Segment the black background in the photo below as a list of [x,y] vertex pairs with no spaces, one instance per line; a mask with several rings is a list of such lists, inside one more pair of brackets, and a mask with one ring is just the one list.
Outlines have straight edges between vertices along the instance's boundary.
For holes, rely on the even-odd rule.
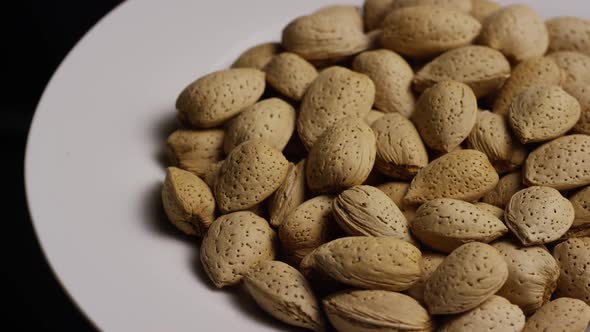
[[0,140],[2,155],[3,206],[5,210],[2,221],[3,268],[5,295],[2,299],[9,312],[2,312],[3,327],[13,326],[12,331],[94,331],[93,327],[79,311],[61,287],[49,268],[37,242],[28,213],[24,191],[23,164],[27,133],[36,106],[46,84],[61,61],[81,37],[103,16],[122,1],[109,0],[59,1],[28,0],[18,2],[0,9],[2,69],[2,92],[0,100]]

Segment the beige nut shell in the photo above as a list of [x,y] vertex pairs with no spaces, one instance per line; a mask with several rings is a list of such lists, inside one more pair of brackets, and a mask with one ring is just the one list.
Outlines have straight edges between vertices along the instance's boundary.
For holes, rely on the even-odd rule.
[[493,165],[509,163],[512,158],[513,152],[513,138],[509,123],[505,117],[488,111],[480,111],[477,115],[477,120],[475,125],[469,135],[467,139],[468,146],[476,150],[484,152]]
[[424,303],[424,290],[426,282],[438,267],[445,259],[446,255],[440,253],[422,250],[422,274],[420,280],[405,292],[420,303]]
[[524,188],[522,173],[520,172],[512,172],[514,173],[509,173],[500,178],[497,186],[483,197],[482,200],[484,202],[498,207],[504,209],[509,202],[513,195]]
[[275,56],[263,69],[265,71],[267,83],[282,94],[293,100],[297,101],[301,100],[308,87],[315,79],[318,75],[316,68],[310,63],[296,54],[288,52],[284,52]]
[[506,299],[500,296],[494,295],[478,307],[472,310],[452,318],[441,326],[437,331],[444,332],[490,331],[521,332],[525,325],[525,316],[522,310],[517,306],[512,304]]
[[590,56],[579,52],[569,51],[560,51],[548,55],[548,57],[555,61],[565,74],[565,80],[562,85],[564,90],[575,97],[580,86],[590,86]]
[[394,10],[407,7],[424,6],[436,6],[459,10],[465,12],[470,12],[472,8],[472,0],[394,0],[391,9]]
[[579,191],[572,195],[569,199],[572,204],[574,208],[575,215],[575,219],[572,227],[590,226],[590,186],[587,186]]
[[387,182],[376,187],[385,193],[396,205],[404,215],[409,222],[411,222],[415,216],[418,207],[415,205],[408,204],[403,200],[406,194],[410,187],[410,184],[405,182]]
[[252,47],[243,52],[230,67],[235,68],[252,68],[262,70],[269,62],[273,57],[281,51],[281,44],[274,42],[267,42]]
[[549,50],[552,52],[559,51],[577,51],[590,56],[590,20],[578,17],[557,17],[549,20],[546,23],[550,38]]
[[576,298],[583,301],[590,306],[590,285],[588,281],[590,280],[590,237],[581,237],[579,238],[571,238],[557,245],[554,249],[553,254],[559,266],[560,272],[557,287],[557,296]]
[[471,15],[476,18],[479,22],[483,24],[487,18],[497,11],[503,7],[496,2],[491,0],[472,0],[472,6]]
[[203,176],[208,168],[212,165],[224,159],[223,143],[225,132],[219,129],[199,130],[195,130],[179,129],[172,133],[167,139],[166,143],[168,158],[172,165],[191,172],[199,176]]
[[290,164],[289,167],[286,178],[280,186],[271,197],[268,204],[269,216],[269,222],[274,227],[280,226],[291,212],[305,201],[306,194],[305,171],[305,159],[296,164]]
[[580,300],[569,298],[560,298],[550,302],[544,306],[528,319],[523,332],[565,331],[576,331],[583,332],[587,327],[590,322],[590,307]]
[[365,29],[366,28],[367,31],[371,31],[376,29],[380,29],[383,21],[389,12],[391,7],[394,0],[365,0],[363,7]]

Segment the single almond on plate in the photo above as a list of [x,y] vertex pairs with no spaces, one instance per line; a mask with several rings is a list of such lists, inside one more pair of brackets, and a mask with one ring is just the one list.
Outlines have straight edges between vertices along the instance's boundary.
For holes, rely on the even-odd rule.
[[291,325],[305,328],[316,331],[325,331],[325,323],[317,300],[310,286],[304,276],[294,268],[285,263],[277,261],[263,261],[250,270],[244,278],[244,285],[246,289],[255,301],[263,310],[279,320]]
[[473,241],[458,248],[449,255],[445,259],[426,282],[424,295],[424,299],[431,314],[454,314],[468,311],[477,307],[495,294],[503,285],[506,281],[508,276],[508,269],[506,263],[500,253],[489,245]]
[[496,187],[482,198],[482,201],[486,203],[491,204],[500,208],[504,209],[514,194],[524,188],[523,180],[521,172],[514,172],[505,175],[501,177]]
[[377,186],[377,188],[385,193],[396,205],[404,215],[409,222],[411,222],[415,216],[417,208],[417,206],[415,205],[408,204],[403,200],[409,189],[410,185],[409,183],[401,182],[390,182]]
[[308,156],[306,170],[306,177],[308,186],[313,193],[334,193],[339,192],[347,188],[362,184],[370,174],[375,161],[376,149],[375,137],[370,127],[360,118],[349,117],[339,121],[325,132],[311,150]]
[[336,197],[333,204],[333,212],[335,219],[340,227],[348,234],[357,236],[386,236],[398,238],[413,243],[414,241],[411,236],[408,221],[394,202],[382,191],[372,186],[361,185],[346,190]]
[[213,221],[215,216],[215,201],[212,192],[205,182],[192,173],[175,167],[168,167],[166,174],[166,178],[161,193],[162,200],[165,212],[170,222],[185,234],[192,235],[203,236]]
[[248,209],[262,202],[277,190],[287,176],[288,164],[282,153],[263,140],[250,140],[233,149],[221,166],[218,179],[215,185],[215,197],[220,211],[224,213]]
[[417,204],[424,203],[431,200],[439,198],[452,198],[467,201],[475,201],[483,196],[495,188],[499,180],[498,175],[486,156],[482,152],[467,149],[450,152],[433,161],[419,172],[411,183],[410,188],[404,199],[406,203]]
[[424,293],[425,283],[444,260],[446,256],[440,253],[433,252],[427,251],[422,251],[422,273],[420,279],[410,288],[406,292],[408,295],[421,303],[424,303]]
[[475,206],[479,209],[494,216],[499,219],[499,220],[504,221],[504,209],[498,207],[487,203],[482,202],[478,202],[473,205]]
[[586,135],[571,135],[558,138],[543,145],[530,153],[526,161],[524,169],[524,182],[528,185],[533,185],[548,186],[560,190],[569,190],[585,186],[590,184],[590,142],[590,136]]
[[559,137],[566,133],[575,126],[579,119],[581,114],[581,108],[579,102],[561,88],[557,86],[536,86],[528,89],[515,98],[509,107],[508,119],[515,134],[523,144],[546,141]]
[[224,159],[225,155],[223,149],[224,131],[219,129],[199,130],[193,130],[179,129],[169,136],[166,143],[168,158],[172,165],[191,172],[199,176],[203,176],[208,167]]
[[590,237],[582,237],[578,238],[571,238],[557,245],[554,249],[553,254],[559,266],[560,272],[557,287],[557,292],[558,296],[575,298],[583,301],[590,306]]
[[241,211],[225,215],[218,218],[212,223],[200,246],[200,258],[205,271],[215,286],[219,288],[237,284],[249,270],[260,262],[273,260],[275,256],[275,245],[276,235],[266,220],[250,212]]
[[456,332],[479,331],[490,331],[521,332],[525,325],[525,316],[522,310],[517,306],[512,304],[506,299],[500,296],[494,295],[478,307],[472,310],[451,318],[442,325],[438,330],[440,332]]
[[176,101],[176,106],[180,120],[197,128],[209,128],[219,126],[239,113],[245,108],[254,104],[263,94],[265,87],[265,74],[261,70],[250,68],[237,68],[214,72],[198,79],[183,90]]
[[359,236],[355,237],[347,237],[334,240],[319,247],[313,251],[314,268],[319,270],[335,280],[347,285],[363,289],[378,289],[396,291],[406,290],[419,280],[421,273],[421,253],[416,247],[406,241],[391,237],[372,237]]
[[323,7],[313,13],[318,14],[328,15],[336,18],[343,21],[348,22],[349,25],[357,28],[358,30],[363,31],[364,27],[363,18],[360,12],[360,8],[353,5],[330,5]]
[[432,327],[432,323],[427,311],[417,301],[406,295],[394,292],[379,290],[351,290],[331,295],[322,301],[324,310],[329,320],[336,330],[341,331],[430,331]]
[[575,219],[573,223],[572,228],[577,228],[586,227],[590,228],[590,186],[587,186],[576,193],[569,198],[570,201],[574,207]]
[[427,58],[451,49],[468,45],[477,37],[481,29],[481,24],[474,18],[461,10],[436,6],[416,6],[395,10],[388,15],[384,21],[382,26],[381,43],[384,48],[389,49],[405,56],[417,58]]
[[479,111],[477,117],[477,122],[467,138],[467,142],[469,147],[482,152],[486,154],[491,163],[495,165],[509,163],[513,154],[513,138],[509,123],[504,116],[487,111]]
[[541,308],[533,315],[528,319],[523,332],[567,331],[577,331],[581,332],[585,331],[590,321],[590,306],[582,301],[570,298],[559,298],[548,303]]
[[453,199],[443,198],[429,201],[421,206],[417,211],[416,216],[410,224],[412,232],[420,242],[425,244],[434,249],[447,253],[451,252],[465,243],[477,241],[485,243],[488,243],[505,234],[508,230],[501,220],[470,203]]
[[498,90],[509,76],[511,71],[510,64],[503,54],[498,51],[488,47],[471,45],[447,51],[424,66],[416,75],[414,79],[414,85],[417,91],[423,91],[439,82],[452,80],[467,84],[478,98],[485,96]]
[[316,68],[310,63],[296,54],[287,52],[274,56],[264,68],[268,84],[285,96],[294,100],[300,101],[309,86],[315,79],[318,75]]
[[548,57],[554,60],[559,67],[565,72],[565,80],[562,86],[565,91],[575,96],[578,86],[590,86],[590,56],[579,52],[567,51],[561,51],[559,52],[551,53]]
[[396,113],[390,113],[373,122],[372,129],[376,137],[377,148],[375,166],[380,172],[390,177],[402,179],[411,179],[424,167],[428,164],[428,154],[425,146],[417,130],[411,121],[400,114]]
[[383,21],[391,9],[392,4],[395,0],[365,0],[363,7],[364,21],[366,30],[371,31],[376,29],[380,29]]
[[238,58],[231,66],[233,68],[252,68],[261,70],[270,62],[273,57],[281,51],[281,44],[274,42],[270,42],[266,43],[263,43],[250,48],[242,53]]
[[382,117],[385,116],[386,113],[376,110],[371,110],[365,117],[364,119],[366,123],[370,126],[376,121]]
[[238,116],[231,120],[225,131],[224,148],[225,152],[229,154],[237,146],[249,140],[256,139],[264,140],[278,150],[282,151],[289,141],[295,129],[295,120],[296,116],[295,109],[289,104],[278,98],[271,98],[259,102],[254,105],[243,110]]
[[534,186],[522,190],[513,195],[510,201],[506,207],[505,220],[507,225],[511,230],[525,246],[548,243],[556,240],[566,233],[573,223],[574,217],[574,210],[571,202],[562,196],[558,190],[548,187]]
[[304,202],[306,194],[305,173],[305,159],[296,164],[290,164],[286,177],[284,181],[271,197],[269,203],[269,222],[274,227],[278,227],[293,210]]
[[518,305],[526,314],[531,314],[548,302],[557,285],[557,279],[560,273],[558,265],[547,249],[543,245],[525,247],[513,240],[508,239],[494,243],[493,247],[497,249],[503,256],[508,266],[509,274],[507,281],[497,294],[504,297],[514,304]]
[[503,7],[495,1],[487,0],[472,0],[472,6],[471,15],[476,18],[479,22],[483,24],[487,18],[497,11]]
[[324,131],[340,120],[348,116],[364,117],[371,111],[375,96],[375,86],[369,77],[342,67],[332,67],[322,71],[318,77],[314,80],[303,98],[299,111],[297,122],[297,128],[300,138],[309,151]]
[[400,55],[388,50],[381,49],[361,53],[353,61],[352,68],[357,72],[363,73],[370,77],[375,84],[376,91],[375,100],[375,108],[384,112],[389,113],[396,112],[408,118],[410,117],[414,110],[415,106],[415,98],[412,91],[412,80],[414,77],[414,72],[408,63]]
[[469,12],[472,8],[472,0],[394,0],[391,9],[394,10],[407,7],[423,6],[427,5],[445,7],[447,8],[460,10],[464,12]]
[[559,51],[577,51],[590,56],[590,20],[582,18],[565,16],[553,18],[547,21],[546,25],[549,32],[550,40],[549,50],[552,52]]
[[519,62],[532,57],[543,56],[547,51],[549,44],[549,35],[543,19],[538,13],[527,5],[519,4],[507,6],[495,12],[484,21],[479,40],[480,44],[499,50],[507,57]]

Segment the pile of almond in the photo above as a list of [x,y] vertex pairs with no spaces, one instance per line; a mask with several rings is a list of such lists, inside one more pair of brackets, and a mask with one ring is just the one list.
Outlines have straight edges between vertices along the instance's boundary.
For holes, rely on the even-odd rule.
[[313,330],[362,331],[584,331],[590,320],[590,20],[572,17],[559,17],[544,21],[534,9],[524,5],[501,6],[489,0],[366,0],[362,9],[347,5],[331,6],[295,19],[284,28],[281,43],[268,42],[247,50],[228,68],[197,79],[183,90],[175,103],[181,127],[166,140],[171,163],[162,190],[163,205],[170,221],[182,232],[202,238],[200,252],[201,264],[215,287],[242,285],[265,312],[288,324]]

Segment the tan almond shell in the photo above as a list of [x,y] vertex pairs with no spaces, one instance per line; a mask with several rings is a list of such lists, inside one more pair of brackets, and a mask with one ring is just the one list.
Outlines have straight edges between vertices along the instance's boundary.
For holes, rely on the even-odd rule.
[[507,225],[520,241],[526,246],[548,243],[556,240],[566,233],[571,226],[574,220],[574,210],[571,202],[562,196],[560,192],[550,187],[534,186],[522,190],[513,195],[506,207],[505,220]]
[[457,81],[466,84],[471,87],[476,97],[478,98],[489,95],[499,89],[510,75],[511,69],[510,64],[503,54],[496,50],[483,46],[471,45],[447,51],[424,66],[416,75],[414,79],[414,86],[417,91],[423,91],[439,82],[450,80]]
[[411,183],[410,188],[404,199],[406,203],[415,204],[424,203],[433,199],[442,198],[452,198],[467,201],[475,201],[494,189],[499,181],[499,177],[495,170],[485,155],[480,151],[466,149],[451,152],[433,161],[419,172]]
[[220,129],[200,130],[194,130],[178,129],[168,137],[166,143],[168,159],[172,165],[191,172],[199,176],[203,175],[209,166],[223,160],[225,155],[223,149],[224,131]]
[[425,283],[444,260],[446,255],[439,253],[422,250],[422,272],[420,280],[407,290],[406,293],[420,303],[424,303],[424,293]]
[[590,84],[586,85],[578,85],[569,93],[573,96],[578,100],[581,106],[581,115],[579,121],[573,129],[575,133],[590,135]]
[[550,38],[549,51],[553,52],[558,51],[577,51],[590,56],[590,20],[578,17],[557,17],[549,20],[546,23]]
[[281,321],[291,325],[309,329],[316,331],[325,331],[325,324],[319,303],[306,279],[299,271],[285,263],[278,261],[263,261],[249,271],[244,278],[244,284],[245,288],[258,305],[267,313]]
[[449,253],[466,243],[478,241],[479,242],[488,243],[504,235],[508,230],[501,220],[470,203],[458,200],[445,198],[431,200],[419,207],[415,218],[410,225],[412,233],[420,242],[436,250]]
[[386,113],[376,110],[371,110],[365,117],[364,119],[366,123],[370,126],[372,126],[373,123],[382,117],[386,115]]
[[540,309],[528,319],[525,327],[521,332],[534,332],[557,331],[571,331],[584,332],[590,322],[590,306],[580,300],[569,298],[559,298],[548,303]]
[[278,98],[270,98],[258,102],[254,105],[243,110],[240,114],[230,121],[225,131],[224,147],[224,151],[228,154],[237,146],[249,140],[256,139],[264,140],[279,151],[282,151],[289,141],[295,129],[296,113],[294,108],[286,102]]
[[339,121],[325,132],[311,150],[308,156],[306,168],[306,178],[309,189],[315,193],[336,193],[348,188],[364,183],[374,166],[376,151],[376,144],[375,137],[370,127],[360,118],[347,117]]
[[391,9],[394,10],[402,8],[420,6],[436,6],[459,10],[465,12],[470,12],[472,9],[472,0],[394,0]]
[[363,74],[357,73],[343,67],[332,67],[322,71],[318,77],[311,84],[303,98],[299,111],[297,122],[297,130],[302,141],[309,151],[323,132],[340,120],[348,116],[364,117],[371,111],[375,96],[375,86],[369,77]]
[[419,98],[412,119],[425,143],[431,148],[438,151],[447,152],[455,150],[469,135],[476,123],[478,111],[477,100],[470,87],[462,83],[454,81],[443,81],[426,90]]
[[398,238],[409,242],[414,243],[410,233],[409,224],[406,218],[394,202],[384,193],[380,190],[371,186],[362,185],[348,189],[344,191],[334,199],[333,206],[333,211],[334,217],[340,228],[350,235],[357,236],[385,236]]
[[327,196],[317,196],[300,205],[292,211],[280,225],[278,232],[282,247],[289,261],[297,264],[306,256],[319,246],[332,240],[339,231],[333,217],[333,197]]
[[414,124],[399,113],[390,113],[380,118],[372,125],[372,129],[376,137],[377,148],[375,166],[380,172],[390,177],[407,180],[411,179],[424,167],[428,164],[428,154],[425,146]]
[[223,163],[223,160],[216,163],[210,165],[203,171],[203,175],[199,177],[204,181],[213,191],[215,187],[219,176],[219,172]]
[[583,301],[590,306],[590,237],[581,237],[579,238],[571,238],[557,245],[554,249],[553,254],[559,265],[560,272],[557,284],[557,295],[561,297],[569,297],[578,299]]
[[305,170],[305,159],[296,164],[290,164],[286,177],[281,185],[270,198],[269,205],[269,222],[274,227],[280,226],[291,212],[305,201],[306,195]]
[[361,15],[359,7],[352,5],[337,4],[335,5],[330,5],[323,7],[313,13],[318,14],[328,15],[336,18],[343,21],[347,22],[350,26],[354,26],[360,31],[364,31],[364,25],[363,18]]
[[364,21],[365,27],[367,31],[371,31],[376,29],[380,29],[383,21],[389,12],[391,7],[394,0],[365,0],[363,7]]
[[526,60],[517,65],[512,71],[510,78],[506,80],[505,84],[500,91],[494,103],[493,112],[502,115],[508,115],[509,107],[515,97],[519,95],[530,87],[537,85],[560,85],[564,79],[564,74],[555,61],[547,57],[539,57]]
[[416,214],[417,206],[405,203],[404,198],[408,191],[411,184],[404,182],[389,182],[377,186],[377,188],[385,193],[396,205],[404,215],[409,223],[413,220]]
[[494,13],[485,20],[478,41],[483,45],[499,50],[508,58],[519,62],[532,57],[543,56],[547,51],[549,44],[549,35],[543,19],[536,11],[527,5],[519,4],[504,7]]
[[347,285],[363,289],[378,289],[396,291],[406,290],[419,280],[421,273],[421,253],[416,247],[406,241],[391,237],[371,237],[357,236],[337,239],[322,245],[313,251],[314,268],[318,269],[335,280]]
[[412,91],[412,80],[414,77],[414,73],[407,61],[397,54],[391,51],[383,49],[364,52],[358,55],[354,60],[352,66],[353,70],[368,75],[375,85],[376,91],[374,107],[386,113],[390,113],[397,112],[408,118],[412,115],[415,107],[415,98]]
[[500,179],[497,186],[491,191],[484,196],[483,195],[482,201],[484,202],[498,207],[504,209],[514,194],[524,188],[522,173],[520,172],[514,172],[505,175],[502,177]]
[[557,285],[557,280],[560,274],[558,265],[555,260],[544,246],[540,245],[537,246],[525,247],[513,240],[508,239],[494,243],[493,247],[497,249],[503,256],[508,266],[509,274],[507,281],[497,294],[504,297],[514,304],[518,305],[527,315],[533,313],[548,302]]
[[257,216],[251,212],[241,211],[225,215],[218,218],[212,223],[200,246],[200,259],[205,271],[213,283],[217,288],[238,284],[251,268],[263,261],[273,260],[275,256],[275,247],[276,235],[265,219]]
[[231,66],[231,68],[252,68],[262,70],[271,60],[276,54],[280,53],[281,49],[281,44],[274,42],[267,42],[252,47],[242,53]]
[[565,91],[575,96],[579,86],[590,86],[590,56],[579,52],[569,51],[560,51],[548,55],[549,58],[553,59],[565,74],[565,80],[562,86]]
[[289,165],[282,153],[263,140],[250,140],[233,149],[221,166],[218,179],[215,185],[215,196],[219,209],[223,213],[246,210],[262,202],[277,190],[286,177]]
[[178,116],[182,122],[187,123],[196,128],[211,128],[221,125],[238,114],[245,108],[254,104],[262,95],[265,89],[265,74],[261,70],[250,68],[235,68],[214,72],[200,78],[192,83],[183,90],[176,101],[176,107],[178,111]]
[[574,207],[575,217],[572,227],[579,227],[586,226],[590,227],[590,185],[573,194],[569,199],[573,206]]
[[434,6],[419,6],[403,8],[393,11],[388,15],[383,23],[381,38],[381,43],[384,48],[392,50],[404,56],[419,58],[430,57],[451,49],[471,44],[478,35],[481,29],[481,25],[477,20],[466,13],[456,9]]
[[575,126],[579,119],[581,114],[581,108],[579,102],[561,88],[557,86],[536,86],[528,89],[515,98],[509,107],[508,119],[517,138],[524,144],[547,141],[562,136]]
[[476,18],[479,22],[483,24],[487,18],[497,11],[503,7],[495,1],[487,0],[472,0],[472,6],[471,15]]
[[175,167],[167,167],[166,177],[162,189],[161,194],[163,206],[166,214],[171,223],[184,233],[190,235],[204,236],[215,217],[215,201],[212,192],[205,182],[192,173]]
[[484,152],[492,164],[501,164],[510,162],[513,154],[513,138],[509,123],[505,117],[488,111],[480,111],[477,115],[477,121],[467,138],[468,147]]
[[529,154],[524,167],[524,182],[528,185],[535,185],[548,186],[560,190],[569,190],[585,186],[590,184],[590,166],[590,136],[578,134],[561,137],[547,143],[541,146]]
[[501,175],[511,172],[520,171],[523,165],[524,165],[529,153],[529,148],[525,145],[521,143],[515,138],[513,138],[512,143],[512,155],[509,161],[497,161],[494,165],[497,172]]
[[430,331],[432,327],[431,319],[426,310],[417,301],[406,295],[394,292],[379,290],[350,290],[331,295],[323,300],[323,307],[329,320],[337,331],[373,332],[378,331]]
[[293,100],[300,101],[310,85],[317,77],[318,73],[315,67],[310,63],[296,54],[288,52],[284,52],[275,56],[264,68],[266,75],[266,79],[268,84],[282,94]]
[[500,296],[494,295],[478,307],[467,312],[454,317],[444,323],[438,330],[440,332],[454,332],[477,331],[492,331],[515,332],[521,332],[525,325],[525,316],[522,310],[517,306],[512,304],[506,299]]
[[504,209],[498,207],[487,203],[482,202],[478,202],[474,204],[474,205],[479,209],[494,216],[499,219],[499,220],[504,221]]
[[500,253],[490,245],[477,242],[472,242],[459,247],[448,256],[444,260],[426,282],[424,295],[424,299],[431,314],[458,314],[476,308],[496,293],[506,281],[508,276],[508,270],[507,265]]

